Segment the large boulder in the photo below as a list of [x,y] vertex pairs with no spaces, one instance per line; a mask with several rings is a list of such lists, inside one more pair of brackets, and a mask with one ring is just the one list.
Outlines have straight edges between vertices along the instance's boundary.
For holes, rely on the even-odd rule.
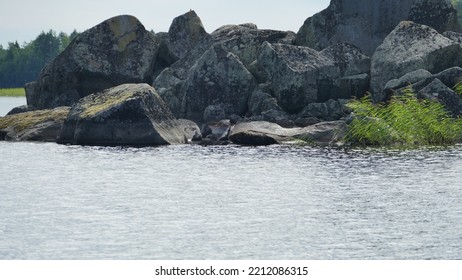
[[[225,109],[225,115],[232,114],[241,115],[246,113],[247,109],[243,106],[242,101],[246,100],[252,91],[255,84],[255,74],[251,66],[257,59],[261,50],[262,43],[267,41],[273,43],[291,43],[296,35],[292,32],[269,30],[261,30],[252,24],[244,24],[240,25],[229,25],[221,27],[208,36],[206,36],[199,42],[183,57],[162,71],[155,79],[153,85],[167,104],[175,116],[182,118],[193,118],[199,122],[205,121],[198,117],[204,114],[204,110],[210,105]],[[208,89],[204,92],[196,92],[195,94],[202,96],[213,93],[213,99],[205,99],[194,101],[193,91],[204,87]],[[203,70],[198,69],[198,65],[204,65],[204,59],[212,59],[218,64]],[[230,106],[229,99],[235,99],[239,93],[243,95],[239,97],[238,106]],[[244,83],[237,92],[232,90],[240,82]],[[227,65],[232,61],[232,69],[218,69]],[[220,77],[212,71],[217,71],[225,75]],[[201,106],[197,106],[196,102],[202,102]],[[231,77],[241,76],[236,79]]]
[[371,85],[374,101],[382,101],[386,98],[387,93],[383,91],[389,81],[402,77],[406,74],[421,69],[426,70],[431,73],[436,73],[451,67],[461,65],[462,63],[462,47],[456,42],[440,34],[433,28],[411,22],[401,22],[385,39],[382,45],[378,47],[372,58],[371,75]]
[[310,143],[321,144],[333,144],[342,140],[345,135],[346,129],[346,125],[344,121],[326,122],[320,123],[302,128],[283,128],[277,124],[263,121],[255,121],[238,124],[232,128],[229,135],[229,138],[234,144],[259,146],[264,145],[281,144],[298,140]]
[[206,31],[200,19],[194,10],[190,11],[177,17],[173,20],[168,32],[166,33],[162,32],[155,35],[156,38],[160,41],[159,54],[157,59],[156,68],[154,72],[154,76],[157,76],[162,70],[171,65],[180,59],[184,58],[188,53],[204,40],[207,40],[210,36]]
[[192,10],[174,19],[168,31],[169,39],[168,43],[173,53],[178,59],[182,58],[200,42],[209,36],[202,24],[201,20],[195,12]]
[[237,56],[229,52],[221,45],[213,45],[195,64],[190,70],[189,76],[183,85],[184,95],[184,106],[183,108],[186,118],[199,122],[203,122],[204,111],[210,105],[214,105],[221,104],[225,110],[225,115],[229,115],[233,114],[242,115],[247,112],[247,101],[250,94],[256,86],[256,80],[240,61]]
[[341,44],[330,47],[322,51],[317,51],[311,48],[305,47],[282,44],[272,44],[265,42],[262,47],[261,53],[258,60],[258,63],[265,73],[265,79],[271,83],[272,90],[279,105],[285,110],[290,113],[297,113],[310,103],[319,102],[324,102],[330,99],[345,98],[341,94],[342,77],[346,77],[363,74],[369,72],[370,63],[370,59],[356,48],[347,44]]
[[384,39],[395,27],[399,22],[408,20],[431,26],[440,32],[458,29],[456,11],[451,4],[451,0],[365,0],[361,1],[355,0],[332,0],[328,8],[317,14],[307,19],[297,34],[296,40],[296,44],[310,47],[320,50],[325,48],[330,45],[342,42],[350,43],[360,48],[366,54],[371,56],[377,47],[381,44]]
[[67,143],[81,145],[116,145],[147,146],[186,143],[185,131],[181,124],[174,117],[158,95],[154,88],[146,84],[125,84],[87,96],[73,106],[65,123],[58,139],[58,143]]
[[63,124],[69,112],[70,107],[57,107],[59,108],[44,110],[39,110],[13,114],[2,118],[0,118],[0,140],[17,141],[30,141],[51,142],[55,142]]
[[226,50],[238,56],[242,63],[248,68],[252,62],[258,59],[261,49],[262,43],[266,42],[275,43],[292,44],[295,38],[295,33],[288,31],[266,30],[258,29],[256,25],[250,24],[243,24],[241,25],[225,25],[216,30],[211,34],[214,43],[218,43],[224,46]]
[[152,83],[153,71],[158,53],[159,43],[151,32],[147,31],[141,23],[133,16],[124,15],[109,19],[94,27],[84,32],[72,41],[70,45],[57,57],[48,64],[41,72],[36,82],[29,83],[26,87],[26,93],[28,105],[32,105],[40,109],[73,104],[81,98],[96,92],[118,85],[126,83]]

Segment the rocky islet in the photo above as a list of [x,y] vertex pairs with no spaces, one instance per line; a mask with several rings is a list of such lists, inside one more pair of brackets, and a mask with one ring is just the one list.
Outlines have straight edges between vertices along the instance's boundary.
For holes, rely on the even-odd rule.
[[[17,111],[16,118],[64,106],[71,106],[67,119],[58,121],[63,129],[53,130],[58,142],[88,145],[153,145],[185,143],[186,139],[203,140],[218,131],[217,140],[230,140],[235,143],[256,145],[278,143],[297,138],[316,143],[332,143],[339,140],[346,127],[344,119],[349,113],[345,105],[348,99],[361,97],[370,91],[375,101],[383,101],[411,84],[419,97],[437,100],[446,106],[454,117],[462,114],[462,100],[452,89],[462,76],[462,35],[455,19],[456,12],[448,0],[412,0],[406,1],[384,0],[371,1],[366,5],[361,1],[333,0],[327,9],[307,19],[298,32],[259,29],[253,24],[230,25],[224,26],[209,34],[205,30],[198,15],[191,11],[174,19],[168,32],[151,33],[133,16],[123,15],[109,19],[83,33],[72,42],[68,48],[43,69],[36,81],[26,85],[27,107]],[[2,122],[0,137],[6,140],[41,140],[40,136],[30,139],[12,136],[12,126]],[[47,141],[53,138],[47,129]],[[86,113],[89,107],[92,112],[91,117]]]

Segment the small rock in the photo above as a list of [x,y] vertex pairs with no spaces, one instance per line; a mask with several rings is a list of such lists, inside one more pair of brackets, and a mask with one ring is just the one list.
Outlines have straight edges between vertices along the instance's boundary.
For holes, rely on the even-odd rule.
[[36,110],[37,109],[33,106],[23,105],[14,108],[7,113],[7,115],[13,115],[15,114],[28,112]]

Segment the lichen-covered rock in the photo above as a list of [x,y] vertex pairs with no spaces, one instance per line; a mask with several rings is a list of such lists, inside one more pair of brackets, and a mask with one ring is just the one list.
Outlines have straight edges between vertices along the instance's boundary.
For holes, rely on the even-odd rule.
[[18,113],[10,115],[0,118],[0,140],[17,141],[32,141],[51,142],[55,142],[62,126],[69,112],[70,108],[68,107],[58,107],[58,108],[46,110],[40,110]]
[[344,137],[346,130],[346,125],[344,121],[324,122],[301,128],[284,128],[274,123],[259,121],[254,122],[240,123],[233,127],[229,135],[229,138],[234,144],[259,146],[263,145],[282,144],[296,140],[300,140],[311,143],[322,144],[332,144],[339,141]]
[[44,68],[40,74],[37,81],[26,85],[26,93],[28,105],[32,105],[40,109],[73,104],[81,98],[93,93],[118,85],[126,83],[139,83],[143,82],[152,83],[153,71],[158,53],[159,42],[155,40],[154,35],[146,30],[142,24],[133,16],[124,15],[109,19],[79,35],[61,54],[48,64]]
[[224,46],[226,50],[236,55],[246,67],[256,60],[258,58],[261,48],[263,42],[277,43],[292,44],[295,38],[295,33],[288,31],[266,30],[258,29],[256,25],[250,24],[246,24],[242,25],[226,25],[221,27],[212,33],[211,35],[215,43],[219,43]]
[[64,124],[58,140],[59,143],[67,143],[81,145],[115,145],[148,146],[187,143],[184,130],[152,87],[146,84],[124,84],[104,91],[87,96],[73,106]]
[[378,47],[372,58],[371,75],[371,85],[374,101],[382,101],[387,97],[383,90],[389,81],[403,76],[408,73],[421,69],[434,73],[442,71],[448,68],[462,64],[462,48],[458,43],[445,37],[430,27],[410,22],[401,22],[385,39],[382,45]]
[[160,41],[159,54],[157,60],[157,66],[154,77],[162,70],[179,60],[183,58],[203,40],[207,40],[210,36],[203,27],[201,20],[195,12],[192,10],[182,15],[177,17],[173,20],[168,32],[169,33],[158,33],[155,35]]
[[[241,70],[245,70],[243,75],[247,75],[251,69],[250,65],[258,58],[261,48],[262,43],[266,41],[273,43],[282,42],[291,43],[296,35],[292,32],[269,30],[260,30],[253,24],[244,24],[242,25],[228,25],[220,28],[213,32],[210,36],[206,36],[191,50],[183,57],[160,73],[156,78],[153,85],[170,108],[176,117],[187,117],[185,110],[185,87],[191,87],[191,79],[196,79],[190,76],[198,73],[192,69],[198,61],[202,60],[205,53],[215,52],[214,49],[221,48],[226,52],[234,55],[233,60],[238,60],[242,65]],[[217,103],[226,105],[227,101],[216,99]],[[224,76],[221,83],[225,82],[226,78]],[[204,112],[196,112],[200,115]],[[246,93],[244,97],[251,93]],[[229,80],[230,84],[234,81]],[[255,77],[254,73],[251,74]]]
[[186,118],[201,123],[203,120],[203,115],[205,110],[209,105],[222,104],[226,115],[236,114],[243,115],[247,112],[247,101],[250,94],[256,86],[256,80],[240,61],[237,56],[229,52],[221,45],[215,45],[199,59],[189,71],[189,75],[181,89],[183,93],[181,96],[184,96],[182,108]]
[[276,98],[279,104],[287,111],[291,113],[295,113],[299,111],[307,104],[318,101],[318,89],[317,80],[319,68],[329,68],[334,73],[336,69],[332,61],[318,52],[310,48],[281,44],[270,44],[266,42],[262,45],[262,50],[258,62],[265,71],[267,80],[272,82],[272,87]]
[[248,101],[249,115],[254,116],[261,115],[263,112],[271,110],[282,111],[284,110],[278,105],[276,98],[272,97],[270,93],[270,88],[265,84],[259,84],[251,94]]
[[183,15],[175,18],[172,23],[169,29],[168,33],[169,37],[169,41],[171,48],[172,52],[179,58],[183,57],[201,41],[209,35],[206,31],[202,24],[201,20],[195,12],[191,10]]
[[396,26],[399,22],[407,20],[431,26],[440,32],[451,30],[458,30],[456,15],[456,11],[451,4],[451,0],[365,0],[361,1],[353,0],[332,0],[328,8],[317,14],[307,19],[298,32],[296,38],[296,44],[311,47],[318,50],[324,49],[328,46],[342,42],[350,43],[360,48],[366,55],[372,55],[377,47],[381,44],[384,39]]
[[278,103],[283,109],[289,113],[298,113],[306,106],[311,103],[320,102],[324,102],[332,98],[339,98],[339,95],[342,77],[367,73],[369,70],[370,59],[353,46],[345,44],[336,45],[319,52],[310,48],[283,44],[270,44],[265,42],[262,47],[261,53],[258,62],[261,68],[264,69],[266,75],[265,79],[271,83],[272,90]]

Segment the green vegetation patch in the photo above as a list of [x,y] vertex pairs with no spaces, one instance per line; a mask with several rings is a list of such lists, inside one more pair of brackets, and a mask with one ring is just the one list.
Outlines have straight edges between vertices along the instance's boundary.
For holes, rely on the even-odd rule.
[[353,111],[353,118],[351,123],[348,128],[348,132],[345,140],[355,144],[384,146],[393,145],[407,145],[411,146],[422,145],[436,145],[453,144],[462,140],[462,118],[453,119],[442,104],[436,101],[426,100],[419,100],[411,89],[406,89],[403,95],[393,97],[388,104],[374,104],[369,96],[364,97],[358,100],[351,101],[348,105]]
[[24,88],[2,88],[4,89],[0,89],[0,96],[7,97],[25,97],[25,92]]
[[121,104],[135,95],[131,92],[119,92],[115,94],[106,94],[104,93],[94,94],[85,98],[85,102],[83,106],[83,110],[81,114],[82,117],[92,117],[100,113],[105,111],[110,108]]
[[55,122],[63,121],[66,119],[70,109],[69,107],[61,107],[50,110],[40,110],[11,115],[0,118],[0,129],[13,128],[17,131],[21,131],[35,126],[41,123],[52,121],[57,121]]

